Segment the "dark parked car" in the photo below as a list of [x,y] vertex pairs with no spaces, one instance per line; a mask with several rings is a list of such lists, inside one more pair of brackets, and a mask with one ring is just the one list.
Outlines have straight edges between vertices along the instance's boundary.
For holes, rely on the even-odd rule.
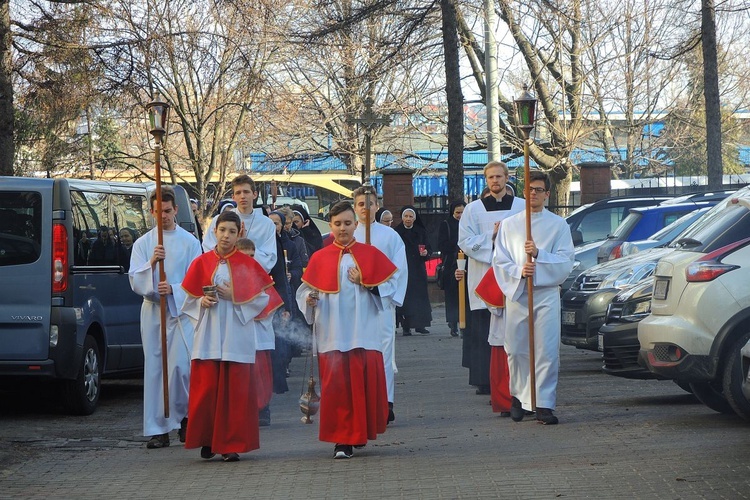
[[660,257],[673,251],[669,248],[654,248],[629,257],[596,265],[578,276],[569,290],[562,295],[561,326],[561,340],[563,344],[570,345],[583,349],[598,350],[598,329],[604,324],[607,308],[612,298],[623,290],[634,285],[652,274]]
[[607,310],[605,323],[599,330],[599,349],[603,354],[603,371],[609,374],[626,378],[637,379],[666,379],[652,372],[638,363],[638,358],[640,347],[638,340],[638,323],[650,313],[653,284],[652,276],[634,286],[617,294],[612,300]]

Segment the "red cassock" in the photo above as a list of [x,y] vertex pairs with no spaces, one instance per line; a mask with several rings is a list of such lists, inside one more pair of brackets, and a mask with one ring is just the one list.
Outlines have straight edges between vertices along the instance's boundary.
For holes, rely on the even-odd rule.
[[[185,447],[191,449],[209,445],[214,453],[243,453],[259,448],[258,409],[258,398],[254,374],[255,364],[241,363],[216,359],[192,359],[188,416],[188,428]],[[202,254],[193,262],[181,285],[194,299],[203,296],[203,286],[213,285],[213,278],[220,263],[226,263],[231,276],[233,303],[238,304],[249,302],[265,291],[272,290],[273,281],[254,259],[235,250],[222,257],[215,251]]]
[[[321,441],[340,444],[361,445],[375,438],[386,430],[388,411],[388,404],[383,357],[381,351],[362,348],[356,348],[346,351],[332,350],[319,353],[319,366],[321,389],[319,437]],[[346,252],[351,255],[360,273],[362,286],[375,287],[387,281],[396,271],[395,265],[376,247],[355,242],[346,247],[335,242],[313,254],[302,279],[308,285],[322,292],[334,295],[339,293],[342,280],[348,280],[348,276],[341,276],[341,259]],[[337,324],[339,328],[346,329],[351,325]],[[362,287],[361,293],[371,293]],[[330,324],[321,317],[322,323]]]
[[[511,404],[509,367],[507,354],[503,346],[493,346],[491,347],[490,370],[490,389],[492,410],[496,413],[503,412],[509,412]],[[492,268],[490,268],[481,279],[475,291],[476,295],[491,307],[501,308],[505,307],[505,297],[498,284]]]
[[509,412],[511,407],[510,380],[508,358],[507,354],[503,346],[491,346],[490,371],[490,385],[491,405],[494,413]]

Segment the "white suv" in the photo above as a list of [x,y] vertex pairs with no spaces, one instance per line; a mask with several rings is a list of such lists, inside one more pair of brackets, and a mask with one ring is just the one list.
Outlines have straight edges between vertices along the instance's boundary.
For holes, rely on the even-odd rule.
[[638,337],[641,345],[640,358],[652,372],[690,385],[695,395],[710,408],[723,413],[735,413],[750,420],[750,402],[742,390],[743,377],[740,351],[750,339],[750,187],[738,191],[716,206],[682,235],[678,243],[682,246],[659,261],[654,276],[654,288],[650,314],[638,325]]

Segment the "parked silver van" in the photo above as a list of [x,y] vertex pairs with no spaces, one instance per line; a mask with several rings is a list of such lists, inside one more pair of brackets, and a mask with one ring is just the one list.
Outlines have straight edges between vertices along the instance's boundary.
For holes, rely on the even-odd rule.
[[[5,177],[0,184],[0,381],[7,384],[19,379],[32,380],[51,380],[61,385],[62,402],[69,411],[76,414],[92,414],[98,405],[101,376],[137,373],[144,367],[139,325],[140,298],[131,290],[127,274],[133,242],[151,228],[153,223],[149,210],[150,185],[79,180]],[[191,209],[187,203],[183,210],[189,215]]]

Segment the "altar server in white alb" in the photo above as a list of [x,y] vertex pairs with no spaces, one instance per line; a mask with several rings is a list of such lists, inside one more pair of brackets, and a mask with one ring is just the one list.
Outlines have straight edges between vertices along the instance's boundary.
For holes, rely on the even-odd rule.
[[346,202],[339,202],[329,211],[331,232],[336,241],[313,254],[302,278],[303,282],[296,294],[297,303],[309,323],[314,321],[317,345],[321,386],[319,437],[321,441],[335,443],[334,459],[352,458],[354,447],[364,445],[386,429],[388,412],[382,337],[379,329],[373,327],[378,321],[383,302],[388,301],[387,290],[394,290],[389,284],[397,269],[386,255],[375,247],[354,241],[354,233],[357,223],[353,208]]
[[[254,203],[258,195],[255,183],[248,175],[243,174],[234,178],[231,183],[232,191],[232,199],[237,203],[237,207],[231,210],[237,213],[241,220],[241,227],[239,238],[246,238],[252,240],[255,245],[255,259],[268,274],[277,262],[276,231],[275,224],[264,214],[262,208],[254,208]],[[209,252],[213,251],[217,243],[215,232],[218,215],[212,220],[204,235],[203,246],[204,251]]]
[[[378,208],[377,194],[369,194],[370,230],[370,244],[385,254],[396,267],[396,272],[391,280],[382,286],[383,310],[378,314],[379,329],[382,335],[383,343],[383,353],[389,408],[388,419],[389,423],[395,420],[394,406],[395,396],[395,375],[398,371],[395,358],[395,308],[403,305],[408,281],[408,267],[404,242],[397,232],[390,227],[375,221]],[[355,239],[361,243],[366,243],[366,229],[367,207],[365,202],[368,197],[366,193],[366,188],[361,187],[353,192],[353,197],[358,220],[358,224],[354,233]]]
[[468,285],[471,314],[469,331],[465,333],[466,358],[469,365],[469,385],[477,386],[477,394],[490,394],[490,372],[491,348],[488,341],[490,330],[490,314],[485,303],[473,292],[491,266],[494,241],[502,221],[515,213],[523,212],[525,205],[524,199],[515,197],[506,186],[510,171],[505,163],[493,160],[484,167],[484,173],[489,192],[486,197],[473,201],[467,205],[459,222],[459,232],[458,245],[468,257]]
[[[180,285],[192,261],[201,254],[200,243],[197,238],[177,225],[174,219],[178,210],[173,189],[163,185],[162,190],[162,214],[156,214],[156,194],[151,196],[151,212],[154,217],[161,217],[163,225],[163,245],[159,245],[156,227],[136,240],[132,248],[129,275],[132,290],[144,298],[140,316],[142,343],[144,354],[144,435],[153,437],[147,442],[147,449],[169,447],[169,431],[179,428],[179,440],[184,443],[187,422],[190,357],[193,339],[193,325],[180,309],[186,295]],[[160,306],[160,294],[167,297],[167,328],[169,412],[169,418],[164,418]],[[160,282],[157,262],[164,260],[166,281]]]
[[[505,342],[510,374],[511,416],[514,421],[522,421],[525,411],[531,410],[530,366],[529,357],[529,313],[527,280],[533,279],[533,321],[535,337],[536,419],[543,424],[558,424],[558,418],[554,415],[559,368],[560,333],[561,327],[559,286],[571,272],[574,262],[574,249],[570,230],[564,219],[546,210],[543,205],[549,197],[550,181],[545,173],[536,171],[531,173],[529,182],[530,192],[526,210],[531,210],[531,240],[526,238],[526,214],[522,212],[506,219],[497,236],[493,258],[493,268],[499,285],[506,297]],[[532,262],[527,262],[527,252],[533,256]]]

